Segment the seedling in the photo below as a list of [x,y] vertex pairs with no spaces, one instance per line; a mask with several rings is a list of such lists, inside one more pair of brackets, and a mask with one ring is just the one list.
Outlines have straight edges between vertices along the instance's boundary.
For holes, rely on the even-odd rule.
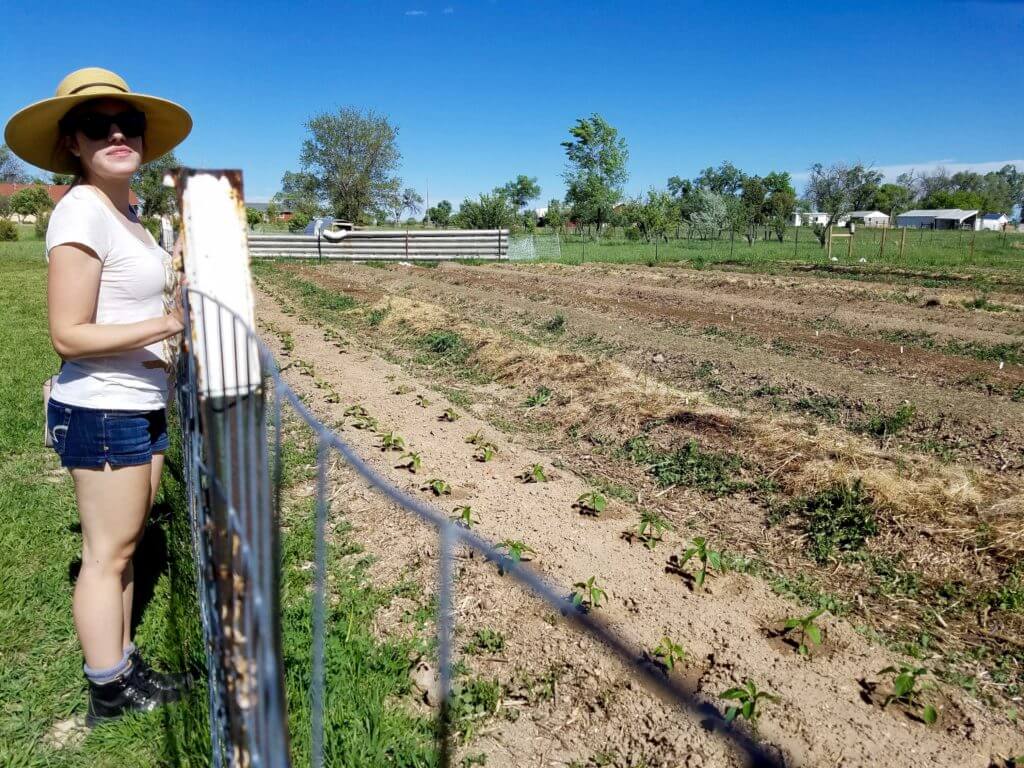
[[571,595],[570,599],[574,607],[579,608],[595,609],[599,607],[603,601],[607,601],[607,593],[597,585],[595,576],[591,576],[584,582],[576,582],[574,585],[574,591]]
[[451,493],[451,485],[446,481],[439,478],[432,478],[426,482],[426,484],[421,487],[421,490],[430,490],[435,496],[450,495]]
[[596,491],[591,491],[581,495],[574,505],[582,514],[598,517],[603,513],[607,506],[607,500],[603,495]]
[[679,644],[673,643],[669,637],[665,636],[653,650],[651,655],[662,662],[668,670],[673,670],[676,664],[684,662],[686,657],[686,650]]
[[402,384],[404,385],[400,385],[393,390],[393,395],[402,395],[407,394],[413,391],[412,387]]
[[423,408],[428,407],[432,402],[422,394],[418,394],[416,397],[416,404]]
[[674,529],[673,525],[664,517],[655,511],[645,509],[640,512],[640,520],[635,530],[637,537],[649,550],[653,550],[662,539],[665,531]]
[[540,483],[547,482],[548,479],[541,464],[532,464],[520,472],[516,477],[526,483]]
[[491,461],[497,453],[496,447],[490,443],[484,443],[479,445],[474,453],[475,460],[485,463]]
[[460,415],[452,409],[448,408],[442,412],[439,418],[441,421],[452,422],[457,421],[460,417]]
[[468,436],[464,440],[465,442],[472,445],[478,446],[486,442],[486,438],[485,438],[480,430],[477,431]]
[[505,649],[505,637],[501,632],[486,628],[476,630],[472,639],[464,648],[465,652],[470,653],[481,652],[495,654]]
[[738,704],[728,707],[725,714],[725,720],[730,723],[739,716],[753,722],[759,717],[758,703],[762,698],[776,703],[780,701],[779,697],[764,691],[759,690],[753,681],[747,680],[743,686],[731,688],[721,693],[719,697],[730,700],[735,700]]
[[552,391],[547,387],[542,385],[538,387],[534,393],[525,399],[524,406],[528,408],[539,407],[546,405],[550,402],[552,395]]
[[814,621],[825,612],[826,608],[820,608],[805,616],[789,618],[784,624],[783,635],[793,630],[799,630],[800,638],[798,650],[801,655],[810,656],[810,645],[820,645],[822,641],[822,629]]
[[396,433],[390,431],[381,435],[381,449],[384,451],[405,451],[405,443],[404,438]]
[[451,519],[455,521],[459,525],[469,530],[480,521],[475,517],[471,506],[467,505],[458,506],[453,509],[454,514]]
[[369,415],[368,411],[361,405],[352,405],[345,409],[344,416],[349,417],[365,417]]
[[696,557],[701,564],[701,568],[695,576],[695,585],[698,590],[702,589],[710,566],[720,572],[723,570],[720,552],[708,549],[706,539],[702,537],[695,537],[690,545],[678,560],[678,566],[682,568],[691,558]]
[[378,428],[379,424],[376,418],[368,415],[358,416],[354,419],[352,426],[357,429],[363,430],[376,431]]
[[419,471],[421,464],[421,455],[417,452],[407,452],[400,457],[399,463],[395,465],[398,468],[406,468],[412,473],[416,473]]
[[536,554],[536,550],[530,547],[520,540],[513,540],[507,539],[497,545],[497,549],[503,549],[506,551],[508,558],[516,562],[526,561],[532,559],[529,555]]
[[901,664],[899,668],[892,666],[884,668],[878,674],[894,674],[893,683],[893,693],[886,696],[882,704],[883,709],[894,701],[902,704],[917,713],[926,724],[931,725],[937,721],[938,714],[934,706],[921,704],[920,697],[923,686],[918,687],[918,679],[928,673],[925,668]]

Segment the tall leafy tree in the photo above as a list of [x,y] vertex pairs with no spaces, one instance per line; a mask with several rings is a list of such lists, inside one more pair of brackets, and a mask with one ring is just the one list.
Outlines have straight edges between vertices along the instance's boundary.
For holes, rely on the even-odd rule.
[[176,197],[173,188],[165,186],[163,182],[164,177],[169,170],[180,166],[180,162],[172,151],[162,157],[149,163],[142,165],[132,179],[132,187],[140,201],[140,213],[147,217],[167,215],[171,215],[176,212]]
[[515,180],[510,181],[501,187],[500,191],[504,193],[515,206],[518,211],[524,208],[530,201],[539,197],[541,193],[541,189],[537,182],[536,177],[529,177],[523,174],[519,174]]
[[729,161],[725,161],[716,168],[709,166],[702,171],[694,181],[695,186],[722,195],[736,197],[742,192],[743,184],[746,177],[744,173]]
[[372,212],[382,209],[393,210],[396,196],[400,199],[400,180],[396,174],[401,156],[397,146],[397,128],[384,116],[371,111],[364,112],[347,106],[336,113],[317,114],[304,124],[308,134],[303,142],[300,158],[301,173],[310,175],[318,202],[323,203],[337,216],[355,222],[367,220]]
[[717,238],[726,226],[728,219],[728,208],[724,196],[706,189],[696,189],[691,193],[692,209],[688,215],[688,220],[694,233],[703,241],[713,237]]
[[28,183],[29,177],[24,166],[20,161],[6,145],[0,143],[0,183]]
[[51,173],[50,184],[55,185],[69,185],[74,182],[75,176],[71,174]]
[[569,129],[571,140],[561,143],[566,153],[567,163],[563,176],[568,188],[566,199],[581,222],[595,224],[598,230],[609,220],[614,206],[622,198],[622,188],[628,178],[627,168],[628,152],[625,139],[618,135],[618,131],[595,112],[591,117],[578,119],[575,125]]
[[281,189],[273,198],[274,202],[289,207],[294,215],[298,215],[307,221],[323,212],[319,197],[317,181],[311,173],[286,171],[282,176]]
[[413,188],[407,187],[401,191],[401,212],[409,211],[411,215],[415,215],[422,209],[422,205],[424,201],[422,196]]
[[452,214],[452,205],[448,200],[443,200],[427,211],[427,217],[430,222],[438,227],[445,228],[449,225]]
[[10,209],[21,218],[28,216],[38,216],[52,209],[53,203],[48,194],[45,187],[40,183],[15,191],[10,197]]
[[469,229],[496,229],[511,228],[516,216],[516,211],[508,197],[503,192],[497,192],[490,194],[480,194],[478,201],[468,198],[463,201],[458,212],[452,219],[456,226]]
[[881,211],[891,216],[910,209],[914,201],[914,192],[912,188],[900,183],[887,183],[881,185],[876,192],[871,208]]
[[625,208],[625,218],[630,225],[635,226],[641,237],[649,242],[656,238],[664,237],[673,219],[673,201],[671,195],[667,192],[652,189],[647,192],[645,199],[638,199],[630,201]]

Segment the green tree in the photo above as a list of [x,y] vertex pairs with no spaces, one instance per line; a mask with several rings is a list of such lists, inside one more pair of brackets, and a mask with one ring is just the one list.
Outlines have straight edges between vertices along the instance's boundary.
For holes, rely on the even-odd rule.
[[[1024,172],[1019,172],[1014,165],[1008,164],[1002,167],[997,173],[1005,180],[1008,189],[1011,205],[1011,210],[1014,205],[1021,207],[1021,214],[1024,215]],[[1005,212],[1009,214],[1010,210]]]
[[647,192],[646,199],[638,199],[630,201],[625,208],[625,217],[627,222],[635,227],[640,236],[650,243],[654,238],[664,237],[673,219],[673,203],[671,195],[667,192],[652,189]]
[[783,241],[788,220],[796,208],[796,192],[792,185],[790,174],[786,172],[771,172],[764,177],[763,182],[768,195],[765,210],[767,221],[779,242]]
[[823,248],[831,230],[837,220],[857,208],[856,203],[873,202],[881,175],[861,164],[850,165],[838,163],[828,166],[818,163],[811,167],[806,190],[806,197],[811,200],[819,211],[829,214],[829,222],[823,227],[815,227],[815,232]]
[[141,203],[140,216],[145,217],[158,217],[164,215],[173,215],[176,211],[176,198],[174,189],[164,185],[163,181],[167,172],[182,165],[174,153],[171,152],[156,160],[142,165],[133,177],[131,185]]
[[273,196],[273,201],[290,209],[294,215],[303,215],[306,221],[321,214],[323,209],[319,202],[316,179],[310,173],[286,171],[283,175],[281,185],[281,190]]
[[694,186],[725,196],[736,197],[741,193],[746,175],[729,161],[725,161],[716,168],[712,167],[705,168],[694,181]]
[[394,196],[399,196],[400,180],[396,174],[401,156],[397,146],[397,128],[384,116],[371,111],[364,112],[347,106],[336,113],[317,114],[304,124],[308,134],[303,142],[300,158],[301,171],[312,179],[316,201],[326,203],[334,215],[353,222],[365,221],[374,211],[386,208],[393,211]]
[[53,203],[43,185],[37,184],[20,189],[10,196],[11,210],[23,219],[27,216],[38,216],[52,209]]
[[75,176],[71,174],[51,173],[50,184],[55,185],[70,185],[74,182]]
[[6,196],[0,195],[0,219],[4,219],[10,216],[12,212],[10,197]]
[[553,199],[548,202],[547,209],[543,217],[545,225],[551,228],[561,231],[566,221],[566,214],[562,202],[557,199]]
[[746,212],[744,233],[749,245],[752,245],[757,236],[758,228],[764,226],[768,219],[768,192],[762,178],[758,176],[749,176],[744,178],[742,188],[741,203]]
[[453,223],[458,227],[470,229],[497,229],[510,228],[515,218],[516,212],[510,200],[502,193],[497,192],[492,194],[481,194],[477,201],[468,198],[463,201],[458,212],[453,218]]
[[266,214],[267,221],[271,223],[276,222],[280,214],[279,206],[275,201],[271,200],[267,205]]
[[628,177],[626,167],[628,152],[624,138],[620,137],[617,130],[596,113],[589,118],[580,118],[569,131],[572,140],[561,143],[567,155],[567,163],[563,176],[568,188],[566,200],[572,207],[576,219],[584,223],[596,225],[598,232],[609,219],[613,208],[622,196],[622,188]]
[[262,223],[264,219],[264,215],[262,211],[252,208],[246,207],[246,217],[247,223],[250,228],[255,228],[256,225]]
[[541,189],[537,183],[536,177],[529,177],[520,173],[516,179],[507,183],[495,191],[503,192],[513,204],[518,212],[520,210],[527,205],[529,201],[539,197],[541,193]]
[[871,208],[881,211],[891,216],[910,209],[914,200],[914,193],[912,189],[902,184],[896,183],[887,183],[881,185],[876,192]]
[[27,183],[29,179],[24,167],[20,161],[6,145],[0,143],[0,183]]
[[442,201],[427,211],[427,219],[434,225],[443,228],[447,228],[451,220],[452,214],[452,206],[450,202],[446,200]]

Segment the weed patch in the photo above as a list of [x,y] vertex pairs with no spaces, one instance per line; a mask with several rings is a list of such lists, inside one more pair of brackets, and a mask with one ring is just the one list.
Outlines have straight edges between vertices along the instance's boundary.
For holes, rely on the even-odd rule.
[[838,552],[855,552],[861,550],[867,539],[879,532],[871,499],[863,489],[860,481],[856,480],[850,485],[840,484],[812,496],[801,497],[789,502],[788,512],[802,518],[808,538],[808,552],[818,563],[826,563],[833,559]]
[[647,467],[649,473],[660,487],[680,486],[693,488],[718,497],[749,487],[749,483],[737,479],[736,475],[743,466],[739,456],[702,450],[696,439],[690,439],[682,448],[666,451],[653,446],[645,436],[637,436],[627,441],[622,450],[623,454],[633,462]]

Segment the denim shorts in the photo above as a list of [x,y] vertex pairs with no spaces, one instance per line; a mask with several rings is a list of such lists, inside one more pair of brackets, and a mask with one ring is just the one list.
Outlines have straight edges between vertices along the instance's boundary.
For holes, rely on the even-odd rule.
[[169,444],[166,423],[166,409],[143,411],[96,409],[64,404],[50,397],[47,409],[47,428],[62,465],[67,468],[103,468],[108,462],[112,467],[148,464],[154,453],[166,451]]

